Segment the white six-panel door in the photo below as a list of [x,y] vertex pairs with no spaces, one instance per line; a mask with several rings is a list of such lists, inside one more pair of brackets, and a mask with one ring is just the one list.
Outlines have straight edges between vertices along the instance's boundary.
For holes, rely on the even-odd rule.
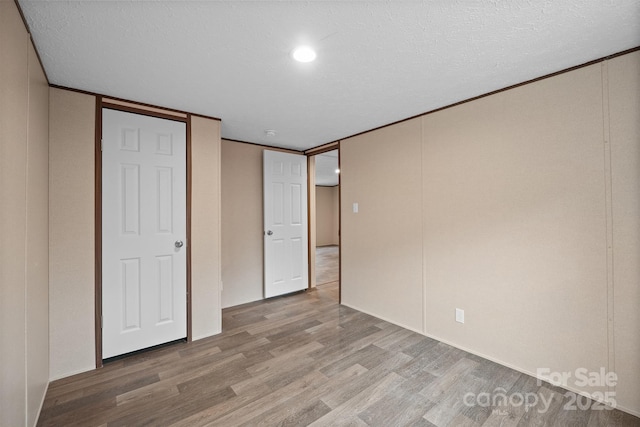
[[307,156],[265,150],[263,159],[264,189],[264,224],[265,294],[266,298],[306,289],[308,284],[307,175]]
[[103,109],[102,125],[102,311],[103,317],[102,343],[103,359],[186,337],[186,127],[185,123],[108,109]]

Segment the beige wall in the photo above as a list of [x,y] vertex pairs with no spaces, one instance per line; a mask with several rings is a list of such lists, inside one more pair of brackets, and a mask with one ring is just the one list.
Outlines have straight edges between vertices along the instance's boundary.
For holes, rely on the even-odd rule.
[[221,163],[220,121],[193,116],[191,123],[192,161],[192,218],[191,241],[192,303],[192,332],[194,341],[222,332],[221,311]]
[[[95,194],[94,183],[95,97],[75,92],[52,88],[50,94],[50,205],[50,328],[51,350],[50,354],[51,380],[95,368],[94,302],[95,242],[94,206]],[[192,240],[191,245],[192,273],[192,331],[194,340],[221,332],[220,281],[220,121],[192,117]]]
[[95,188],[94,169],[95,119],[95,96],[75,92],[50,88],[50,160],[49,164],[50,204],[49,218],[50,224],[50,356],[51,380],[56,379],[95,368],[95,324],[94,320],[95,254]]
[[316,251],[312,249],[317,247],[315,229],[316,231],[316,192],[311,190],[316,188],[315,181],[316,170],[315,163],[315,156],[308,156],[307,159],[308,171],[307,169],[308,183],[308,209],[309,213],[308,217],[309,221],[308,225],[309,229],[308,243],[309,247],[309,263],[308,267],[309,277],[309,287],[316,287]]
[[316,204],[315,208],[316,216],[316,246],[338,245],[338,208],[339,204],[337,199],[338,191],[338,186],[328,187],[316,186]]
[[2,374],[0,402],[0,418],[2,425],[24,425],[26,418],[26,381],[26,355],[25,351],[26,339],[24,332],[26,275],[25,264],[26,207],[25,203],[27,158],[26,153],[28,93],[28,59],[27,55],[28,37],[13,3],[0,1],[0,54],[3,60],[0,64],[0,109],[0,199],[2,203],[0,210],[0,224],[3,243],[0,247],[0,284],[2,293],[0,299],[0,326],[1,330],[0,367]]
[[[421,119],[412,119],[392,127],[388,127],[342,141],[340,146],[342,214],[341,244],[342,288],[342,303],[413,330],[422,331],[422,285],[421,144]],[[359,203],[359,213],[353,213],[353,203]],[[379,173],[382,167],[387,174]]]
[[333,199],[333,204],[334,212],[332,217],[335,242],[336,245],[339,245],[340,223],[340,186],[334,187],[334,190],[332,195]]
[[222,307],[228,307],[263,299],[263,178],[262,169],[263,147],[254,145],[222,140],[222,266],[223,276]]
[[[594,371],[607,366],[607,308],[606,233],[602,99],[600,64],[521,87],[423,117],[423,186],[425,318],[425,333],[533,374],[539,367],[562,372],[581,367]],[[466,323],[462,325],[454,321],[455,308],[465,309]]]
[[619,377],[619,381],[616,391],[618,395],[618,404],[639,414],[640,410],[640,223],[639,215],[640,209],[640,52],[607,61],[607,71],[606,88],[609,93],[609,140],[611,144],[612,208],[612,254],[613,262],[611,272],[613,276],[613,362]]
[[[222,255],[222,308],[229,307],[263,299],[263,283],[264,279],[263,256],[263,152],[267,147],[222,139],[222,146]],[[269,147],[268,149],[286,152],[292,151],[284,149],[277,149]]]
[[29,48],[29,91],[27,165],[26,270],[26,314],[27,392],[27,425],[35,425],[49,381],[49,262],[48,258],[49,240],[48,206],[49,202],[48,168],[49,154],[48,148],[49,130],[49,86],[34,49],[30,43]]
[[48,227],[47,216],[48,194],[47,172],[48,106],[48,84],[14,2],[1,1],[0,6],[0,118],[0,230],[3,243],[0,248],[0,365],[2,370],[0,385],[0,426],[35,425],[48,384],[48,318],[47,303],[48,281]]
[[[637,303],[640,297],[639,177],[640,53],[635,53],[560,75],[342,141],[341,146],[342,228],[342,294],[344,303],[533,375],[541,368],[575,373],[576,368],[616,370],[620,379],[614,390],[619,408],[640,415],[640,316]],[[455,308],[465,309],[465,324],[455,323]],[[565,386],[590,393],[604,389],[577,387],[572,378]],[[391,164],[384,178],[377,173],[380,164]],[[352,203],[360,202],[360,213],[352,213]],[[383,186],[379,206],[371,205]]]

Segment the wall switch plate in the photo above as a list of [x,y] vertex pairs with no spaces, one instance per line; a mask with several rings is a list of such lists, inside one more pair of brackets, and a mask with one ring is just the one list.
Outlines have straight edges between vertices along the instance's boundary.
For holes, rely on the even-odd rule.
[[353,203],[353,213],[358,213],[359,208],[358,203]]
[[463,323],[464,323],[464,310],[457,308],[456,307],[455,314],[455,318],[456,322]]

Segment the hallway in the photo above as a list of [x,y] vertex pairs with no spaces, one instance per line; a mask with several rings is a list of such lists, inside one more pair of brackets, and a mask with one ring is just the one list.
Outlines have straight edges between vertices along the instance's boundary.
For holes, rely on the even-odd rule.
[[335,245],[330,246],[316,247],[316,285],[320,285],[335,282],[339,280],[339,246]]

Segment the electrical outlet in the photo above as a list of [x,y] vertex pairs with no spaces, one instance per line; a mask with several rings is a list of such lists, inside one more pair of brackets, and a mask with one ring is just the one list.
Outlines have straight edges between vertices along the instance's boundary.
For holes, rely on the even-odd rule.
[[359,209],[358,203],[353,203],[353,213],[358,213]]
[[455,318],[456,322],[463,323],[464,323],[464,310],[457,308],[455,310]]

